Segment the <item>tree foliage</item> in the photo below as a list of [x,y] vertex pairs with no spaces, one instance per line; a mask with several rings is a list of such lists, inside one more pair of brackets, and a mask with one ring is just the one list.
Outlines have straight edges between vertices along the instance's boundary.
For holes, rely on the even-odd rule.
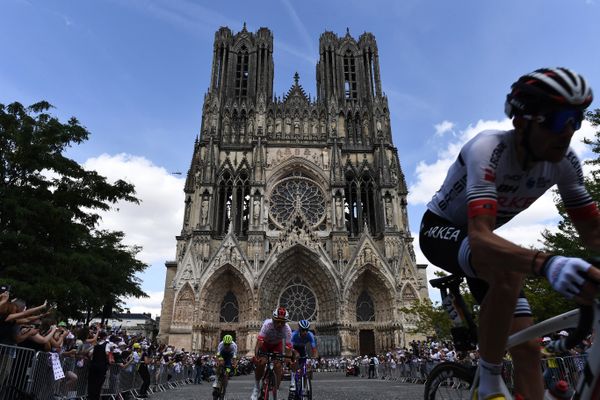
[[[428,336],[433,335],[440,340],[452,341],[451,330],[452,324],[447,312],[439,302],[433,303],[428,298],[423,300],[416,302],[409,306],[401,309],[402,312],[413,317],[414,324],[414,328],[409,329],[409,333],[414,333]],[[466,281],[461,284],[460,291],[467,308],[471,313],[476,323],[478,317],[478,307],[474,298],[468,289]],[[434,274],[438,277],[446,276],[447,272],[439,271]]]
[[107,211],[118,201],[138,202],[133,185],[121,180],[111,183],[94,171],[89,171],[64,155],[65,150],[88,139],[89,133],[74,117],[64,124],[47,112],[52,105],[43,101],[26,108],[17,102],[0,107],[0,280],[13,285],[13,293],[32,303],[41,303],[46,299],[57,303],[58,311],[65,317],[78,318],[83,311],[90,318],[107,306],[119,306],[121,296],[145,296],[135,275],[147,267],[135,258],[140,249],[122,244],[124,233],[98,230],[99,211]]

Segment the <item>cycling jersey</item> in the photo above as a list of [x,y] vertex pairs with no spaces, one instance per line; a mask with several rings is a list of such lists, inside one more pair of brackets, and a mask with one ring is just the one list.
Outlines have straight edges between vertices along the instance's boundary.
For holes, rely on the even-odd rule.
[[292,345],[291,340],[292,333],[291,329],[287,323],[279,329],[273,323],[272,319],[268,319],[264,321],[258,336],[258,339],[263,341],[265,345],[262,350],[265,351],[282,352],[283,348],[280,344],[285,343],[286,348],[291,349]]
[[217,351],[217,355],[219,355],[224,358],[236,358],[237,356],[237,349],[238,351],[237,345],[234,341],[229,345],[229,349],[226,348],[222,340],[218,345]]
[[[466,225],[468,217],[480,215],[496,215],[496,228],[501,226],[528,207],[556,183],[562,199],[572,219],[584,219],[597,212],[596,205],[584,187],[584,180],[581,165],[574,151],[570,148],[560,163],[536,162],[530,170],[524,171],[518,161],[515,142],[516,136],[514,130],[508,131],[491,130],[482,132],[465,144],[456,160],[452,165],[441,188],[433,197],[426,207],[437,215],[457,225]],[[447,230],[442,232],[428,232],[429,235],[452,237],[456,232]]]
[[229,349],[227,349],[222,341],[218,344],[217,351],[217,356],[223,357],[224,363],[225,368],[232,368],[232,359],[237,357],[237,345],[234,341],[229,345]]
[[309,343],[310,343],[313,349],[317,347],[316,341],[315,337],[312,332],[308,331],[306,335],[302,338],[300,331],[296,330],[297,331],[293,331],[292,335],[291,340],[293,346],[304,346]]
[[[496,228],[502,226],[528,207],[556,183],[566,209],[573,220],[584,219],[597,214],[597,208],[584,186],[583,172],[578,158],[570,147],[560,162],[535,162],[529,170],[523,170],[518,160],[515,131],[490,130],[481,132],[464,145],[455,161],[451,166],[444,182],[427,206],[428,210],[423,217],[420,228],[419,243],[423,253],[431,263],[449,272],[466,276],[468,284],[476,299],[481,302],[488,288],[487,283],[479,279],[471,263],[471,254],[467,228],[468,218],[480,215],[496,216]],[[515,309],[514,316],[531,316],[531,310],[522,290]]]
[[299,353],[300,357],[306,357],[306,346],[309,342],[313,350],[317,347],[316,340],[312,332],[308,331],[306,335],[302,337],[299,330],[297,330],[292,333],[291,342],[295,350]]

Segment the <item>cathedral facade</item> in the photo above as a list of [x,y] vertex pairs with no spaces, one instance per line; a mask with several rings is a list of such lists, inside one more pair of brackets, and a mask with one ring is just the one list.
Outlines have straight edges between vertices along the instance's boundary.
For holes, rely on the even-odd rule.
[[220,28],[215,35],[210,86],[204,100],[202,122],[185,184],[185,213],[181,232],[177,239],[176,260],[166,262],[166,279],[159,334],[164,341],[187,350],[213,352],[224,333],[233,334],[242,353],[253,351],[261,324],[279,304],[289,309],[293,329],[299,319],[311,319],[322,355],[348,355],[378,352],[402,346],[415,336],[408,333],[413,325],[401,309],[427,296],[425,266],[416,264],[407,217],[407,187],[392,136],[387,97],[382,93],[377,45],[373,35],[365,32],[356,41],[348,32],[342,38],[329,31],[320,35],[316,98],[309,97],[301,85],[298,74],[283,98],[273,96],[273,33],[265,27],[250,33],[245,27],[235,35],[228,27]]

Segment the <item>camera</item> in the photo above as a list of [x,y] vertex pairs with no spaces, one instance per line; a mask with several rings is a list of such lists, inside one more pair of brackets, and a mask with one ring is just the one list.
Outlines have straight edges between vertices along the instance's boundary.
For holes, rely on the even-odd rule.
[[0,285],[0,294],[6,292],[10,292],[11,290],[11,286],[9,285]]

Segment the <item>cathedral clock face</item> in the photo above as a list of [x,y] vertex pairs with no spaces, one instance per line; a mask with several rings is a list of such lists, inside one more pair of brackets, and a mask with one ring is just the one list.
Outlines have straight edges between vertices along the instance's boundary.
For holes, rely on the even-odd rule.
[[303,219],[305,223],[312,227],[316,227],[322,222],[325,217],[325,208],[326,206],[325,197],[322,191],[316,183],[308,178],[301,176],[294,176],[282,180],[275,184],[271,192],[270,199],[270,214],[274,223],[283,229],[288,223],[292,223],[299,217]]

